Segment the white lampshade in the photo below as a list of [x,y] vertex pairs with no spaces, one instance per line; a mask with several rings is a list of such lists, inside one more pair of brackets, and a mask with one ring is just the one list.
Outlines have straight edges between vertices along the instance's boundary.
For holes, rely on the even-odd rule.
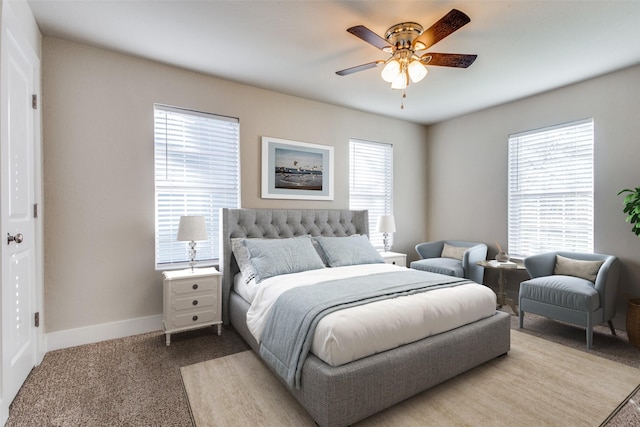
[[179,226],[177,237],[177,241],[203,241],[208,239],[205,218],[204,216],[181,216]]
[[383,215],[378,218],[377,230],[378,232],[389,233],[396,231],[395,221],[393,215]]
[[381,76],[384,80],[390,83],[394,81],[397,77],[400,72],[400,63],[395,59],[390,60],[392,61],[387,62],[382,71]]
[[408,67],[408,72],[411,78],[412,82],[416,83],[422,80],[427,74],[427,70],[425,66],[421,62],[417,60],[412,60]]
[[391,89],[398,90],[405,89],[408,85],[408,76],[406,72],[401,72],[393,81],[391,85]]

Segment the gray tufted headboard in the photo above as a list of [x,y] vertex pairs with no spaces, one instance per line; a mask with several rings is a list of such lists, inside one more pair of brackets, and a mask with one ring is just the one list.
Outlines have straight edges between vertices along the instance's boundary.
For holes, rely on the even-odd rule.
[[220,248],[220,260],[219,269],[223,276],[222,280],[223,308],[223,320],[226,325],[229,321],[228,304],[234,276],[238,273],[239,269],[231,250],[231,238],[261,238],[276,239],[289,238],[303,235],[320,236],[348,236],[354,234],[369,235],[368,220],[368,211],[336,210],[284,210],[262,209],[230,209],[224,208],[221,213]]

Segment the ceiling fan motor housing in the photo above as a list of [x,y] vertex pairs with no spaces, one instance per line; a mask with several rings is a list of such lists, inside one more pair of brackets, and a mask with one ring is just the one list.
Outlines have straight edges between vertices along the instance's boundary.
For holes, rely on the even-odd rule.
[[402,22],[391,27],[386,31],[385,36],[386,40],[397,50],[402,49],[407,49],[414,50],[413,42],[423,33],[424,29],[422,25],[414,22]]

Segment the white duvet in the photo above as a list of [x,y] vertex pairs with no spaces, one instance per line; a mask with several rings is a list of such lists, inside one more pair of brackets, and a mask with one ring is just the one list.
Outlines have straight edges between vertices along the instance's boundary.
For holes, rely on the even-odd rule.
[[[341,310],[328,314],[318,323],[311,350],[319,358],[332,366],[336,366],[422,339],[429,336],[453,329],[492,315],[495,311],[496,297],[492,290],[480,284],[471,283],[449,288],[442,288],[416,294],[389,299]],[[381,263],[322,269],[271,277],[258,284],[252,283],[236,288],[242,297],[252,302],[246,316],[248,328],[259,343],[271,308],[281,293],[291,288],[310,285],[325,281],[405,269],[394,265]],[[243,281],[237,279],[236,284]]]

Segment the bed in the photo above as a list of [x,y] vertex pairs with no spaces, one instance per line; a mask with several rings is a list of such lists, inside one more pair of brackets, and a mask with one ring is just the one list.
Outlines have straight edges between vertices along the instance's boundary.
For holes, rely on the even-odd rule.
[[[508,314],[496,311],[494,306],[488,316],[456,328],[333,367],[311,352],[302,362],[298,382],[294,384],[282,380],[319,426],[343,426],[350,425],[487,361],[507,353],[510,348],[510,323]],[[232,241],[239,239],[291,239],[300,236],[322,236],[327,237],[368,236],[368,211],[334,210],[222,209],[221,214],[221,249],[220,270],[223,275],[223,321],[231,324],[258,355],[261,349],[246,320],[251,304],[236,291],[233,283],[240,271],[232,250]]]

